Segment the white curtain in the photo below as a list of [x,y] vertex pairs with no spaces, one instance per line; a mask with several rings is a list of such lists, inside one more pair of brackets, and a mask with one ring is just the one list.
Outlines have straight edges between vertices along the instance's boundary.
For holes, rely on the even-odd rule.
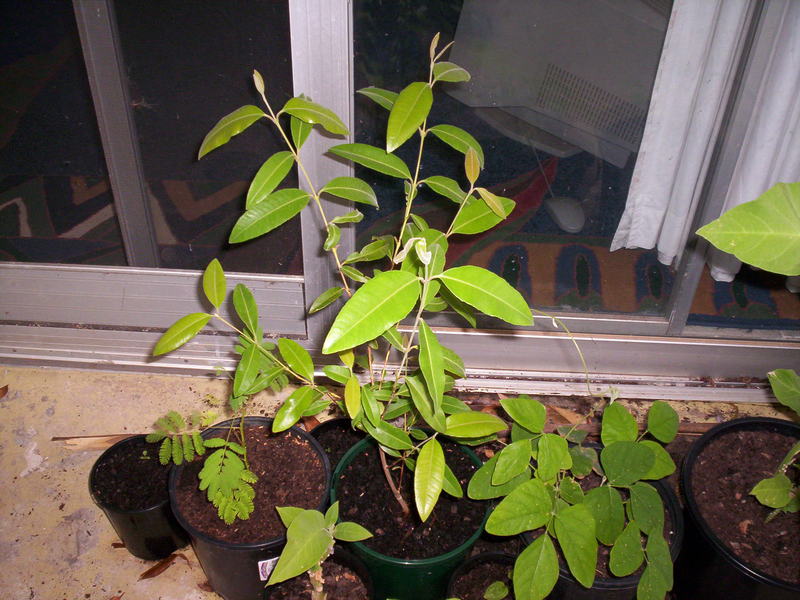
[[675,0],[658,70],[642,142],[633,175],[626,207],[611,246],[612,251],[621,248],[657,248],[661,262],[671,264],[682,249],[689,234],[690,219],[698,200],[699,190],[708,166],[708,161],[735,65],[736,50],[745,32],[748,0]]

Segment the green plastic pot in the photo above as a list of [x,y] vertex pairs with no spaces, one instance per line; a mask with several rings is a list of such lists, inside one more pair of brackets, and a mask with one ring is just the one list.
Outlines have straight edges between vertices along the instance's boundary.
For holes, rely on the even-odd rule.
[[[387,556],[367,547],[364,543],[358,542],[349,544],[351,551],[363,561],[372,579],[374,590],[373,600],[442,600],[445,596],[449,579],[453,572],[462,562],[481,534],[489,513],[489,506],[481,524],[469,538],[451,551],[435,557],[423,559],[404,559]],[[343,457],[335,469],[331,489],[331,503],[335,502],[342,473],[358,455],[362,454],[370,444],[376,444],[372,438],[367,438],[353,446]],[[475,453],[467,447],[458,446],[479,467],[482,463]]]

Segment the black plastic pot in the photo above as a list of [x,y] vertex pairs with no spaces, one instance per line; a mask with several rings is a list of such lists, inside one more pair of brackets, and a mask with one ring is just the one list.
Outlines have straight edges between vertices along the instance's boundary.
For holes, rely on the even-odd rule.
[[[371,578],[365,564],[355,555],[338,543],[334,547],[334,553],[326,560],[332,561],[350,570],[356,574],[366,588],[367,598],[373,598],[373,588]],[[271,586],[264,590],[264,600],[270,600],[273,587]],[[303,574],[298,577],[304,577],[307,575]],[[332,596],[330,600],[335,600]]]
[[[366,434],[358,430],[353,430],[350,418],[344,417],[338,417],[321,422],[317,426],[310,430],[310,434],[318,440],[326,453],[333,468],[337,465],[339,461],[350,447],[365,437]],[[335,449],[325,441],[332,434],[340,434],[340,437],[345,439],[349,438],[353,441],[346,448],[340,449],[339,443]]]
[[787,600],[800,598],[800,587],[774,578],[745,563],[723,544],[711,530],[700,512],[694,495],[692,483],[692,470],[704,448],[713,440],[727,433],[744,430],[777,432],[800,439],[800,425],[778,419],[745,417],[717,425],[702,436],[695,442],[686,456],[681,474],[681,482],[684,495],[687,526],[685,550],[676,568],[676,590],[679,597],[694,597],[712,600]]
[[[374,600],[441,600],[444,596],[450,575],[463,560],[482,532],[489,511],[487,506],[487,512],[481,525],[470,538],[454,549],[439,556],[423,559],[404,559],[387,556],[370,548],[362,542],[352,543],[348,546],[365,564],[370,574],[374,587]],[[333,482],[331,489],[331,502],[335,502],[340,476],[353,460],[367,449],[369,444],[376,444],[372,438],[367,438],[352,447],[341,460],[334,471]],[[460,447],[478,467],[482,464],[480,460],[470,448]]]
[[[447,591],[447,598],[458,598],[456,585],[461,578],[474,569],[488,563],[497,563],[512,570],[516,557],[510,554],[503,552],[484,552],[469,558],[460,565],[452,574],[449,581]],[[510,583],[509,588],[512,588]]]
[[122,542],[132,555],[145,560],[158,560],[168,556],[177,549],[187,545],[189,538],[174,516],[170,506],[167,486],[163,491],[163,499],[148,507],[136,510],[125,510],[102,501],[95,493],[95,478],[100,467],[110,458],[121,453],[130,452],[133,460],[138,459],[139,449],[134,451],[133,446],[139,447],[145,436],[141,435],[129,437],[118,442],[106,450],[93,465],[89,477],[89,490],[93,500],[103,511]]
[[[176,518],[189,534],[195,552],[213,590],[226,600],[259,600],[263,598],[265,583],[286,542],[286,535],[261,542],[237,544],[214,539],[199,531],[187,522],[176,503],[176,486],[182,471],[182,467],[175,467],[170,475],[169,486],[170,498]],[[326,490],[329,486],[331,471],[327,457],[316,439],[300,428],[296,426],[280,435],[295,435],[310,444],[320,457],[325,471]],[[271,428],[272,419],[264,417],[245,417],[246,426],[266,425]],[[204,437],[210,437],[216,429],[229,426],[234,420],[227,420],[203,432]],[[320,501],[319,508],[324,509],[327,498],[324,494]],[[304,476],[298,472],[298,477]]]

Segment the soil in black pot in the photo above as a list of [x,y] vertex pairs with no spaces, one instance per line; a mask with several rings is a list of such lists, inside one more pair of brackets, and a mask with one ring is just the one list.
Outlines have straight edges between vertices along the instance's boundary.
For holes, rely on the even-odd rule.
[[[481,525],[486,511],[485,504],[468,499],[465,494],[461,499],[456,499],[442,491],[435,509],[424,523],[420,522],[414,506],[413,473],[405,468],[399,486],[411,510],[411,515],[404,515],[385,479],[376,448],[370,443],[367,451],[356,457],[340,476],[337,498],[340,502],[340,512],[342,520],[355,521],[368,529],[374,536],[362,543],[378,552],[395,558],[412,559],[429,558],[440,555],[456,548],[470,538]],[[446,461],[464,488],[477,467],[455,444],[442,443]],[[390,464],[394,459],[387,457]]]
[[497,582],[502,582],[506,587],[509,593],[503,600],[514,600],[512,577],[512,564],[487,559],[486,561],[477,562],[468,569],[460,573],[453,582],[449,591],[450,595],[461,600],[485,600],[485,594],[488,587]]
[[158,458],[158,445],[147,443],[142,437],[121,445],[109,452],[97,463],[92,481],[92,492],[99,501],[124,511],[141,510],[154,507],[168,498],[167,482],[170,466],[161,465]]
[[[763,478],[770,477],[796,439],[776,432],[762,431],[731,431],[712,440],[702,451],[692,471],[692,486],[697,505],[707,524],[719,539],[746,563],[773,577],[795,584],[800,584],[800,513],[781,513],[769,522],[765,520],[773,510],[760,504],[749,492]],[[798,469],[789,469],[786,474],[797,483],[800,478]]]
[[353,429],[350,424],[350,420],[342,418],[324,422],[312,430],[311,433],[319,442],[328,456],[332,469],[334,469],[345,453],[354,445],[365,437],[365,433]]
[[[310,509],[318,509],[326,487],[324,466],[320,457],[308,443],[292,431],[272,435],[268,426],[259,425],[247,427],[247,455],[250,468],[258,477],[258,481],[253,485],[256,492],[255,509],[248,520],[237,520],[231,525],[226,525],[217,515],[217,509],[207,499],[206,493],[198,489],[198,474],[202,467],[202,457],[196,459],[182,470],[176,486],[176,499],[181,514],[188,523],[203,533],[215,539],[240,544],[262,542],[285,535],[285,529],[274,507],[293,506]],[[216,437],[224,437],[228,428],[222,428]]]
[[[336,557],[332,555],[323,565],[324,587],[328,600],[369,600],[368,591],[361,579],[354,571],[336,561]],[[273,586],[268,587],[265,596],[265,600],[311,600],[311,586],[306,573],[292,579]]]

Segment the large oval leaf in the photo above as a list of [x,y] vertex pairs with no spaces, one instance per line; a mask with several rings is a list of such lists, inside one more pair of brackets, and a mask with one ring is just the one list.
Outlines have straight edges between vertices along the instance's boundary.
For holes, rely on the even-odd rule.
[[272,426],[272,432],[281,432],[287,430],[299,421],[310,405],[321,397],[321,392],[309,386],[304,386],[294,391],[284,402],[275,415]]
[[529,306],[520,293],[499,276],[483,268],[469,265],[449,269],[442,273],[439,277],[447,288],[459,299],[488,315],[496,317],[515,325],[530,325],[533,319]]
[[636,420],[626,408],[618,403],[611,403],[603,410],[601,436],[602,443],[606,446],[618,441],[634,442],[638,436],[638,426]]
[[418,333],[419,341],[419,353],[418,358],[420,368],[435,406],[440,405],[444,390],[444,382],[445,378],[443,357],[441,347],[434,333],[428,325],[421,319]]
[[215,258],[209,263],[204,272],[203,277],[203,289],[207,299],[215,308],[219,308],[224,300],[226,293],[226,281],[224,272],[219,261]]
[[614,542],[610,555],[609,567],[612,573],[619,577],[624,577],[630,575],[640,567],[644,559],[644,554],[641,541],[641,533],[635,522],[630,522],[624,529]]
[[431,108],[433,99],[431,87],[425,82],[413,82],[401,91],[394,103],[390,112],[387,128],[386,150],[390,153],[400,146],[414,134],[427,117]]
[[398,96],[398,93],[372,86],[357,90],[357,93],[361,94],[372,100],[387,110],[391,110],[392,107]]
[[355,177],[345,176],[333,178],[320,191],[320,193],[326,193],[355,202],[366,204],[378,208],[377,197],[373,189],[368,183],[361,179]]
[[[470,196],[466,200],[452,224],[451,232],[458,234],[477,234],[492,228],[503,220],[489,207],[483,199]],[[515,202],[509,198],[503,197],[498,197],[504,214],[510,214],[515,206]]]
[[516,598],[530,600],[542,600],[549,595],[558,579],[559,568],[557,555],[553,544],[548,533],[543,533],[522,552],[515,562],[513,572],[513,584]]
[[601,453],[601,464],[610,483],[616,486],[629,486],[646,476],[655,463],[655,455],[651,449],[641,443],[626,441],[619,441],[604,447]]
[[585,495],[585,503],[594,517],[596,525],[596,536],[600,542],[608,546],[612,545],[622,532],[625,525],[625,516],[623,503],[620,494],[616,489],[609,486],[605,485],[590,489]]
[[368,168],[393,177],[404,179],[411,179],[411,174],[406,164],[398,157],[374,146],[361,143],[335,145],[329,149],[330,153],[352,161]]
[[239,243],[250,240],[266,233],[281,225],[295,216],[306,206],[309,200],[309,194],[302,190],[294,188],[287,188],[273,193],[247,211],[238,219],[231,232],[229,238],[229,243]]
[[278,348],[281,355],[287,365],[296,373],[305,379],[309,382],[313,381],[314,371],[313,361],[307,350],[294,340],[283,338],[278,339]]
[[597,555],[598,547],[595,535],[595,524],[594,519],[586,505],[582,503],[563,508],[556,513],[555,520],[555,533],[570,570],[575,579],[587,588],[591,587],[594,581],[597,562]]
[[547,414],[545,406],[538,400],[526,395],[519,395],[521,396],[510,398],[504,398],[500,400],[501,406],[516,423],[531,432],[535,433],[539,433],[543,432]]
[[323,345],[323,353],[328,354],[348,349],[378,337],[391,326],[406,317],[419,299],[421,286],[417,278],[412,274],[401,271],[390,271],[378,274],[362,286],[345,304],[340,311],[330,329]]
[[547,524],[550,519],[553,507],[553,498],[543,483],[537,479],[531,479],[518,486],[500,502],[490,515],[486,525],[486,531],[494,535],[516,535],[526,531],[530,531]]
[[294,517],[287,531],[287,542],[273,571],[267,583],[268,586],[292,578],[305,572],[322,561],[333,544],[332,536],[326,529],[323,515],[317,511],[311,510],[305,510]]
[[455,413],[446,418],[446,434],[449,436],[463,438],[475,438],[487,436],[504,430],[508,427],[503,420],[496,416],[491,414],[475,411]]
[[666,402],[661,400],[657,400],[651,405],[647,415],[647,428],[650,433],[660,441],[666,444],[672,441],[677,434],[679,427],[679,418],[677,412]]
[[662,535],[664,526],[664,507],[663,502],[659,493],[653,486],[643,482],[638,482],[629,488],[630,496],[632,517],[636,522],[640,529],[649,535]]
[[474,150],[477,155],[481,169],[484,165],[484,153],[478,141],[470,134],[466,131],[458,127],[450,125],[442,124],[429,128],[428,132],[433,134],[442,141],[461,153],[466,154],[470,148]]
[[537,476],[544,481],[551,481],[555,480],[559,472],[571,468],[572,464],[572,458],[569,452],[567,441],[558,435],[550,433],[545,433],[538,439],[537,456]]
[[261,118],[266,117],[265,113],[257,107],[252,105],[247,105],[240,108],[220,119],[204,138],[199,151],[198,158],[199,159],[212,150],[228,142],[230,138],[240,133]]
[[246,198],[246,209],[250,209],[263,200],[268,197],[283,180],[289,172],[294,164],[294,157],[292,153],[288,151],[282,151],[271,156],[259,169],[249,187]]
[[513,442],[504,448],[497,455],[497,461],[496,466],[492,474],[491,485],[498,486],[507,483],[527,470],[531,459],[531,441],[526,439]]
[[192,313],[181,318],[172,325],[168,329],[159,339],[154,348],[153,355],[158,356],[173,351],[186,343],[194,337],[207,324],[212,316],[206,313]]
[[345,125],[335,113],[329,109],[302,97],[295,97],[287,101],[282,110],[307,123],[316,124],[320,125],[329,132],[335,135],[347,135],[348,131]]
[[419,451],[414,472],[414,488],[415,502],[420,518],[424,523],[431,513],[437,502],[443,486],[445,462],[444,455],[441,445],[435,438],[431,438]]

